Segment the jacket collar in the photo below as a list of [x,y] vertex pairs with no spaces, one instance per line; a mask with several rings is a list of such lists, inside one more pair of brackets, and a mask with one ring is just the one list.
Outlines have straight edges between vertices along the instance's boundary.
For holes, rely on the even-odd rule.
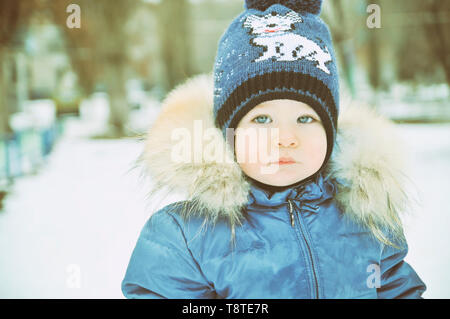
[[251,184],[249,194],[249,200],[248,205],[253,206],[275,207],[285,205],[290,200],[296,202],[297,206],[313,213],[318,213],[319,204],[333,197],[336,188],[330,179],[325,179],[321,173],[319,173],[314,180],[312,180],[300,186],[289,188],[285,190],[276,192],[270,192],[254,184]]
[[[232,226],[238,224],[242,218],[243,209],[248,205],[251,195],[259,201],[270,204],[294,195],[289,192],[275,195],[273,199],[266,198],[246,181],[241,170],[220,130],[215,127],[213,113],[213,77],[209,75],[200,75],[187,81],[170,92],[163,102],[159,115],[146,136],[144,149],[136,163],[142,167],[144,176],[150,176],[153,187],[150,191],[150,196],[161,191],[169,194],[173,191],[187,193],[187,204],[181,215],[187,217],[194,214],[205,216],[205,220],[216,220],[220,217],[227,218]],[[407,184],[409,180],[404,172],[402,143],[397,139],[394,125],[365,104],[359,102],[341,103],[335,147],[329,161],[322,171],[325,179],[332,181],[336,186],[334,198],[342,209],[343,214],[363,226],[368,227],[377,238],[387,244],[392,243],[384,234],[389,233],[390,238],[403,239],[403,231],[399,213],[410,210],[411,198]],[[205,129],[212,129],[216,135],[214,141],[204,139],[201,143],[215,143],[223,148],[226,160],[218,161],[203,156],[200,162],[179,163],[172,160],[172,148],[177,142],[172,139],[172,130],[182,128],[195,136],[195,124],[199,119]],[[323,181],[305,186],[305,190],[294,196],[303,200],[323,199]],[[195,147],[189,152],[194,156]]]

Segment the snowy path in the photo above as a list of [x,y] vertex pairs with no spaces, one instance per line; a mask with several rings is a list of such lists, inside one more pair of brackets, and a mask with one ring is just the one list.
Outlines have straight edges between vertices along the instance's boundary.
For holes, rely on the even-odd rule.
[[138,179],[138,170],[130,170],[141,149],[141,143],[134,140],[88,140],[81,138],[66,137],[58,142],[46,166],[41,169],[39,175],[22,178],[16,181],[4,204],[4,211],[0,213],[0,298],[123,298],[120,287],[130,256],[140,231],[148,217],[153,205],[145,205],[145,187],[142,180]]
[[446,124],[424,125],[405,125],[399,125],[399,131],[405,143],[411,151],[410,165],[411,169],[411,176],[419,191],[421,206],[410,215],[403,218],[405,231],[409,246],[409,253],[406,258],[427,285],[427,290],[423,297],[428,298],[450,298],[450,248],[450,196],[450,125]]
[[[38,175],[19,179],[6,199],[4,211],[0,213],[0,298],[123,298],[119,287],[140,230],[153,209],[178,198],[176,194],[172,198],[151,207],[145,205],[145,185],[140,181],[136,170],[129,171],[142,146],[139,142],[131,140],[88,140],[80,138],[66,137],[57,144],[47,164]],[[410,262],[428,286],[425,298],[450,298],[450,250],[447,246],[450,242],[450,200],[447,193],[450,188],[450,126],[440,126],[402,125],[399,130],[406,142],[415,151],[410,163],[414,166],[413,178],[422,193],[423,207],[411,217],[405,218],[405,228],[411,251],[405,260]]]

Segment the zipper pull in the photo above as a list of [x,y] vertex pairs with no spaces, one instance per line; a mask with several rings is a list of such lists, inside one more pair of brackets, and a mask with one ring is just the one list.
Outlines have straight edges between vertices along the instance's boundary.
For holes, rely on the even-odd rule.
[[292,227],[294,227],[294,217],[292,204],[291,200],[288,200],[289,205],[289,209],[291,224]]

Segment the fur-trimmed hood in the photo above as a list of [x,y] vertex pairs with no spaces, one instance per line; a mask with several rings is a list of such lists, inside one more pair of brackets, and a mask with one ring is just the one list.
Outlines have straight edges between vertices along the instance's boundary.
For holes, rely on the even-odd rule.
[[[206,219],[215,220],[219,217],[226,217],[232,226],[240,222],[243,207],[247,204],[250,187],[241,169],[220,130],[214,126],[213,109],[213,78],[209,75],[201,75],[190,79],[170,92],[163,102],[160,114],[147,133],[144,149],[138,161],[152,181],[153,187],[152,192],[164,190],[168,192],[177,191],[188,193],[188,200],[194,204],[184,215],[203,214]],[[406,192],[408,180],[404,174],[404,153],[401,149],[401,143],[396,137],[395,126],[366,105],[355,102],[342,106],[339,117],[336,144],[329,162],[323,171],[326,178],[336,182],[337,190],[335,198],[342,211],[360,225],[367,226],[375,237],[387,244],[393,244],[391,240],[403,240],[403,231],[399,215],[410,207],[411,196]],[[192,145],[190,152],[191,160],[184,162],[174,160],[174,148],[182,135],[191,136],[198,134],[199,126],[210,139],[204,138],[201,147]],[[207,148],[212,144],[218,149],[224,150],[220,157],[208,156]],[[199,149],[204,151],[203,156],[199,156]]]

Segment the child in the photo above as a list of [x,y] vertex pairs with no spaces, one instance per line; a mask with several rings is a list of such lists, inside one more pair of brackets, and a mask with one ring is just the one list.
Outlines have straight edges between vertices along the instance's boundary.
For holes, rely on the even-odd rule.
[[[214,71],[214,82],[206,76],[199,76],[176,88],[165,100],[159,117],[149,132],[142,160],[152,179],[155,189],[186,191],[189,199],[168,205],[152,215],[141,232],[122,284],[122,292],[128,298],[420,298],[426,287],[409,264],[403,260],[408,250],[399,216],[410,200],[405,190],[399,147],[393,138],[393,125],[367,108],[348,106],[339,117],[338,77],[335,57],[328,28],[320,18],[321,1],[247,1],[244,12],[235,19],[220,40]],[[181,148],[175,137],[186,137],[181,146],[190,145],[187,161],[175,160],[174,153]]]

